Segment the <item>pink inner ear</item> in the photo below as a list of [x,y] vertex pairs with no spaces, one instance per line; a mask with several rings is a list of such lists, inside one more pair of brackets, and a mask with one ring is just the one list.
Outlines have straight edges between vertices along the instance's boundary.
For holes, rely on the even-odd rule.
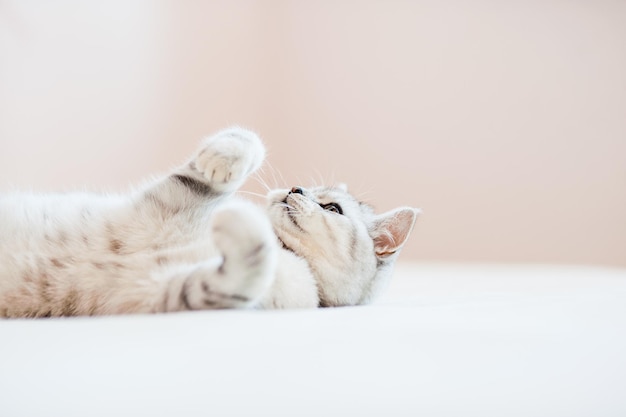
[[375,247],[377,256],[382,257],[388,256],[394,253],[397,249],[392,249],[395,247],[395,243],[393,239],[390,235],[384,234],[380,235],[374,239]]
[[402,208],[383,214],[376,224],[376,235],[374,239],[375,249],[377,256],[382,257],[388,256],[394,253],[404,245],[412,229],[418,213],[416,210],[409,208]]

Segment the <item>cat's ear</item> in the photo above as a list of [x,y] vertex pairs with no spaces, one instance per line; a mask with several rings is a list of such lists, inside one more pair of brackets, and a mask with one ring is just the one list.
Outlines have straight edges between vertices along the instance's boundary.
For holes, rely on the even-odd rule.
[[421,210],[408,207],[401,207],[380,215],[375,218],[374,226],[372,232],[376,255],[381,258],[389,256],[398,251],[404,244],[407,240],[410,233]]

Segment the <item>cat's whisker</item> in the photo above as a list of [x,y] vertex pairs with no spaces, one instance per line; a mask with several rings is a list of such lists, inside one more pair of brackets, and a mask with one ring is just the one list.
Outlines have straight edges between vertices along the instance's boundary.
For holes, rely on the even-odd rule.
[[250,191],[244,190],[239,190],[235,193],[240,194],[238,193],[250,195],[262,198],[266,198],[267,197],[263,194]]
[[321,172],[316,167],[314,170],[316,175],[317,175],[319,183],[316,181],[314,181],[315,186],[318,186],[322,184],[325,184],[324,178]]
[[[373,190],[370,185],[370,187],[362,191],[355,195],[355,197],[359,200],[363,201],[364,199],[369,198],[369,196],[373,195]],[[360,189],[363,189],[362,185],[361,187],[357,187]]]
[[292,206],[286,203],[278,203],[279,206],[285,208],[286,208],[290,211],[294,211],[295,213],[295,208]]
[[272,173],[273,176],[273,168],[269,162],[270,161],[265,161],[260,170],[260,172],[256,172],[255,175],[256,179],[265,187],[267,191],[269,191],[276,187],[271,187],[266,179],[268,175],[267,174],[268,171]]
[[287,209],[286,212],[291,215],[297,217],[301,217],[302,215],[302,213],[298,210],[290,205],[286,203],[277,203],[279,206],[284,208]]
[[267,165],[266,161],[254,174],[256,176],[260,178],[262,178],[263,175],[265,175],[265,170]]
[[255,173],[253,177],[253,179],[257,181],[267,192],[271,191],[271,189],[264,179],[263,179],[259,173]]
[[336,178],[336,168],[333,168],[332,172],[331,170],[331,177],[329,182],[327,183],[331,184],[335,184],[337,183]]
[[320,186],[320,184],[324,184],[322,183],[318,183],[314,176],[312,175],[310,176],[309,177],[309,182],[310,182],[312,186],[316,188]]
[[[232,127],[207,139],[191,160],[128,194],[117,195],[112,200],[105,194],[76,193],[59,196],[14,195],[0,198],[0,228],[18,251],[0,251],[0,265],[10,268],[0,268],[0,317],[45,317],[181,311],[220,308],[277,308],[355,305],[369,302],[379,292],[370,284],[388,279],[395,257],[379,256],[397,252],[407,239],[417,215],[416,209],[402,207],[377,216],[371,207],[358,204],[353,196],[323,188],[325,176],[319,171],[309,179],[317,188],[305,191],[291,188],[299,185],[290,174],[287,179],[269,163],[262,165],[265,152],[262,143],[253,132]],[[273,192],[270,208],[263,192],[241,190],[240,186],[253,170],[255,179],[265,190],[272,191],[268,183],[283,181],[289,189]],[[230,196],[237,193],[263,200],[264,206]],[[282,245],[274,249],[277,237]],[[33,253],[21,249],[33,247]]]
[[273,188],[279,188],[279,184],[276,175],[277,171],[272,164],[271,164],[268,160],[267,165],[270,170],[272,176],[273,182]]
[[305,183],[303,182],[301,177],[298,175],[296,175],[296,180],[298,185],[303,185],[303,187]]
[[284,177],[281,171],[277,170],[275,170],[278,174],[280,178],[281,182],[281,183],[283,186],[287,186],[287,182]]

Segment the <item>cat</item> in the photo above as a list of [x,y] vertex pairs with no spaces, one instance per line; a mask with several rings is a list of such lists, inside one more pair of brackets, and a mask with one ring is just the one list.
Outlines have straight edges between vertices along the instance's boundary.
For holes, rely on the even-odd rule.
[[351,197],[345,186],[279,189],[268,192],[266,209],[232,195],[266,158],[264,145],[255,133],[235,126],[219,132],[206,140],[194,157],[168,175],[125,195],[112,195],[77,193],[43,195],[16,193],[0,195],[0,317],[44,317],[166,312],[229,308],[307,308],[356,305],[369,303],[384,290],[390,278],[394,262],[412,230],[419,210],[404,206],[377,216],[371,207]]

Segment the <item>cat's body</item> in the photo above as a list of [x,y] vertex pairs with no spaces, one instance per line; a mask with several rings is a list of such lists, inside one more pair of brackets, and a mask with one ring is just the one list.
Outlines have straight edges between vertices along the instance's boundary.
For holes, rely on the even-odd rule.
[[210,138],[190,161],[169,175],[127,195],[60,194],[56,195],[15,194],[0,196],[0,317],[36,317],[161,312],[221,308],[282,308],[351,305],[367,303],[378,294],[388,281],[392,265],[413,226],[417,210],[402,208],[377,217],[369,207],[355,200],[342,188],[325,188],[278,190],[269,192],[266,212],[250,203],[236,199],[232,194],[263,161],[265,153],[262,142],[251,132],[233,127]]

